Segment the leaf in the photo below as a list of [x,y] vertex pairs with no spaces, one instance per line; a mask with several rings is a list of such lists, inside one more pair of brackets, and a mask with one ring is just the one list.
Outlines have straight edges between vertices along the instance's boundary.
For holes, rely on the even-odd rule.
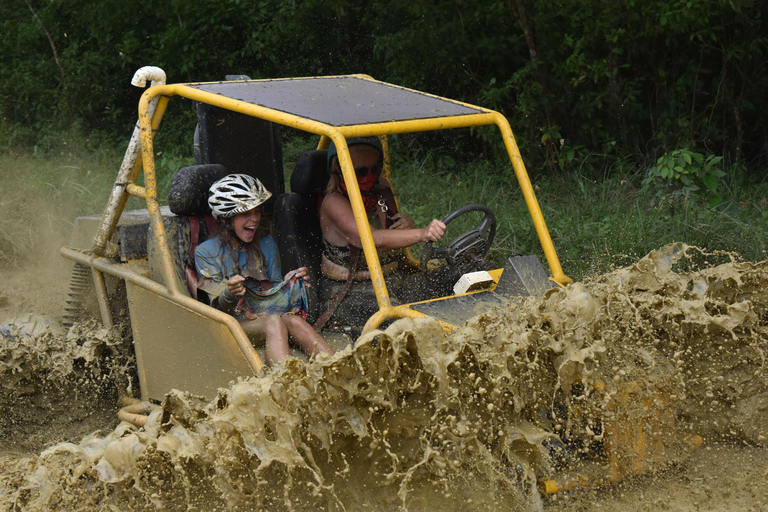
[[720,162],[723,158],[724,157],[720,156],[709,155],[706,160],[707,165],[714,165]]
[[713,192],[715,192],[717,188],[718,184],[718,178],[713,175],[707,175],[702,177],[702,182],[706,188]]

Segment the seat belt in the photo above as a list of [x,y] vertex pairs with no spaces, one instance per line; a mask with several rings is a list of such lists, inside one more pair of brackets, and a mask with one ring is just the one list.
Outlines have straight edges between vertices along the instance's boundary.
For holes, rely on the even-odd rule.
[[319,332],[334,313],[351,287],[356,271],[357,263],[360,253],[360,249],[350,244],[350,250],[347,269],[348,269],[348,274],[347,279],[331,303],[326,310],[317,320],[313,325],[314,329]]
[[199,217],[195,216],[189,216],[188,218],[190,225],[190,244],[188,265],[194,267],[194,258],[195,250],[199,243],[199,237],[200,221]]
[[[195,215],[187,217],[190,223],[190,231],[191,239],[189,255],[189,264],[194,267],[194,256],[196,247],[199,245],[200,231],[200,217]],[[218,230],[218,225],[215,219],[209,215],[204,215],[203,219],[206,225],[209,239],[215,236]]]
[[[188,263],[185,270],[185,275],[189,291],[193,298],[199,301],[197,292],[198,286],[198,278],[195,266],[195,248],[199,245],[200,233],[200,217],[196,215],[188,216],[190,224],[190,246]],[[208,232],[208,238],[214,237],[218,230],[218,225],[215,219],[210,215],[202,216]]]
[[200,219],[196,216],[189,216],[188,218],[190,225],[190,248],[188,256],[188,261],[185,270],[185,276],[189,292],[195,300],[199,300],[197,291],[198,287],[197,282],[197,275],[195,267],[194,258],[195,250],[199,242],[199,235]]

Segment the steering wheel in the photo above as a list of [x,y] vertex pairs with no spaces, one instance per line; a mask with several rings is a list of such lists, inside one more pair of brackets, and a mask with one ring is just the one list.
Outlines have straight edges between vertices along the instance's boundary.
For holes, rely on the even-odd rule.
[[437,258],[445,259],[448,264],[464,272],[472,270],[479,266],[487,265],[484,258],[488,253],[495,235],[496,225],[495,215],[489,207],[479,204],[470,204],[457,209],[447,215],[442,221],[446,226],[458,217],[473,211],[479,211],[484,213],[483,217],[474,228],[453,239],[446,248],[438,247],[433,247],[432,242],[425,242],[422,249],[420,267],[422,271],[426,271],[429,260]]

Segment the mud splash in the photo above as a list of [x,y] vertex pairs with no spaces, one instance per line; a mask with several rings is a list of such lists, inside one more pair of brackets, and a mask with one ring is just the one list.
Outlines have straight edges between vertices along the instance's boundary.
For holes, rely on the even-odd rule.
[[181,392],[171,392],[143,430],[122,422],[113,432],[53,446],[36,459],[4,464],[0,479],[0,505],[11,510],[133,510],[156,509],[179,510],[534,510],[543,508],[536,481],[545,477],[562,488],[579,485],[587,475],[591,483],[609,482],[685,461],[695,433],[707,444],[727,440],[763,445],[768,427],[768,384],[765,363],[768,315],[768,262],[753,264],[677,244],[654,251],[634,265],[584,283],[549,291],[543,298],[519,300],[475,318],[449,336],[444,335],[435,321],[400,320],[384,331],[369,333],[345,351],[311,364],[295,359],[258,377],[238,381],[209,403]]
[[15,322],[6,322],[0,325],[0,408],[3,412],[0,416],[0,456],[5,450],[22,452],[39,451],[52,442],[63,440],[74,434],[86,435],[100,428],[113,428],[117,423],[115,418],[117,390],[129,388],[135,362],[130,350],[130,341],[120,329],[105,329],[94,321],[78,323],[66,332],[48,318],[26,314],[14,317]]

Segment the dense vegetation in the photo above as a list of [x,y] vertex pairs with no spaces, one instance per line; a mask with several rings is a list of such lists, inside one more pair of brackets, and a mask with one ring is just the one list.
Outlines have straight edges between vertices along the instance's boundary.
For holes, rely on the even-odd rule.
[[77,125],[87,132],[97,130],[123,135],[135,119],[138,92],[128,84],[135,69],[147,64],[164,67],[171,81],[217,80],[230,73],[245,74],[255,78],[364,72],[383,80],[499,109],[510,119],[530,168],[569,172],[574,162],[593,170],[627,156],[646,164],[667,152],[685,148],[698,153],[725,156],[726,162],[753,170],[765,165],[767,148],[768,35],[764,0],[569,0],[401,0],[349,2],[345,0],[174,0],[152,3],[134,0],[9,0],[0,4],[0,105],[4,149],[16,143],[35,143],[40,131]]
[[[226,74],[244,74],[257,78],[357,73],[500,110],[510,120],[567,272],[576,277],[628,261],[669,241],[684,241],[712,249],[733,249],[752,259],[764,257],[768,240],[765,171],[768,166],[768,28],[765,0],[452,0],[358,0],[172,0],[148,3],[135,0],[5,0],[0,7],[0,166],[30,166],[29,183],[7,182],[3,185],[32,190],[48,187],[60,194],[78,180],[72,192],[90,214],[101,207],[136,117],[137,101],[142,91],[129,85],[132,74],[143,65],[157,65],[166,70],[169,82],[221,80]],[[486,202],[500,213],[499,258],[511,251],[534,252],[539,249],[509,165],[496,158],[499,150],[486,130],[467,130],[451,141],[434,136],[400,137],[393,146],[400,173],[395,178],[402,199],[420,223],[444,214],[454,205],[471,201]],[[160,136],[165,149],[157,156],[162,188],[177,168],[190,162],[192,109],[172,104]],[[12,261],[19,253],[18,237],[8,233],[0,225],[0,261]],[[286,141],[286,165],[289,170],[294,153],[315,143],[291,135]],[[77,178],[69,172],[82,166],[83,157],[91,168]],[[43,156],[47,162],[35,163],[28,156]]]

